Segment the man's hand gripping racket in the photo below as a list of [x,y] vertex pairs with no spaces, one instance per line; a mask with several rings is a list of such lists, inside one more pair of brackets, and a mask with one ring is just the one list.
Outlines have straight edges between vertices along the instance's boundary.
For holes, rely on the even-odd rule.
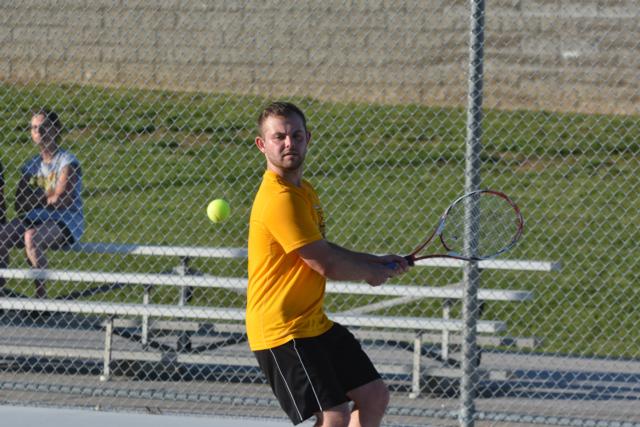
[[[524,227],[524,221],[519,208],[510,198],[503,193],[491,190],[477,190],[464,195],[455,200],[445,211],[440,218],[436,227],[429,237],[410,254],[404,257],[410,266],[414,266],[416,261],[429,258],[451,258],[470,261],[476,261],[490,259],[499,255],[511,249],[521,237]],[[440,242],[439,248],[426,253],[421,253],[431,242]],[[392,263],[388,267],[395,268],[396,264]]]

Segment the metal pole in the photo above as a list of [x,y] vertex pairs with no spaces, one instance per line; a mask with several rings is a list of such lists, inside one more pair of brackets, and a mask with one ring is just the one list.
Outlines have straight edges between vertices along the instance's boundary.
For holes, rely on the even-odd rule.
[[[481,143],[483,68],[484,25],[485,5],[484,0],[471,0],[471,22],[469,62],[466,156],[465,177],[465,193],[479,189],[480,183],[480,161]],[[460,427],[473,427],[475,416],[475,397],[477,378],[477,367],[476,328],[478,312],[478,301],[477,296],[480,278],[480,273],[477,262],[470,262],[465,265],[463,278],[465,291],[463,302],[463,319],[464,325],[462,353],[462,376],[460,386],[460,409],[459,422]],[[477,208],[472,200],[466,207],[465,251],[474,252],[476,245],[476,234],[478,217]]]

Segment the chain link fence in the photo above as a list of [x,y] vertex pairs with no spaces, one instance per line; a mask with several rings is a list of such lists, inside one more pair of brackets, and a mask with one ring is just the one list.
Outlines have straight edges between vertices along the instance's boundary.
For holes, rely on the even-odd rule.
[[[464,191],[469,75],[470,3],[461,1],[219,1],[213,2],[85,0],[0,1],[0,137],[6,219],[3,231],[4,283],[0,300],[0,402],[262,417],[283,417],[245,342],[243,320],[246,280],[246,245],[250,207],[265,164],[254,144],[257,113],[271,99],[293,100],[307,113],[312,139],[305,175],[320,192],[329,240],[353,249],[381,253],[408,253],[428,233],[445,207]],[[640,127],[640,5],[633,1],[551,1],[489,0],[484,5],[483,109],[480,166],[481,187],[506,191],[522,208],[526,223],[523,240],[497,263],[481,266],[477,344],[479,360],[471,387],[472,407],[461,408],[463,280],[462,265],[422,265],[375,292],[363,284],[329,283],[326,309],[335,316],[390,319],[373,326],[350,325],[393,391],[386,425],[585,425],[640,425],[640,371],[638,230]],[[32,137],[32,112],[45,107],[58,113],[63,125],[60,146],[78,159],[85,228],[79,245],[47,251],[37,270],[25,254],[23,233],[13,246],[8,231],[19,215],[14,206],[24,163],[40,152]],[[204,214],[208,201],[224,197],[233,211],[228,221],[212,224]]]

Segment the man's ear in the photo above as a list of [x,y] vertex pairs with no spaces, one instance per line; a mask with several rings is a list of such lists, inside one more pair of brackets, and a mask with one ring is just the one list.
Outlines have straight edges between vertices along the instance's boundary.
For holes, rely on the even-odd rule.
[[264,153],[265,149],[264,148],[264,139],[260,136],[256,136],[255,140],[255,144],[258,148],[260,151]]

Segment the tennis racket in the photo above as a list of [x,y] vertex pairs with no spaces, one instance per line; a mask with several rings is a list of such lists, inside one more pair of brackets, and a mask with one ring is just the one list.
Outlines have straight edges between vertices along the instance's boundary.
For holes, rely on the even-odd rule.
[[[470,261],[477,261],[493,258],[511,249],[518,241],[522,235],[524,227],[524,220],[519,208],[508,196],[501,192],[492,190],[477,190],[464,195],[455,200],[443,213],[431,235],[410,254],[405,256],[410,266],[414,266],[416,261],[429,258],[451,258]],[[440,243],[439,247],[431,252],[424,253],[427,246],[431,243],[435,244]]]

